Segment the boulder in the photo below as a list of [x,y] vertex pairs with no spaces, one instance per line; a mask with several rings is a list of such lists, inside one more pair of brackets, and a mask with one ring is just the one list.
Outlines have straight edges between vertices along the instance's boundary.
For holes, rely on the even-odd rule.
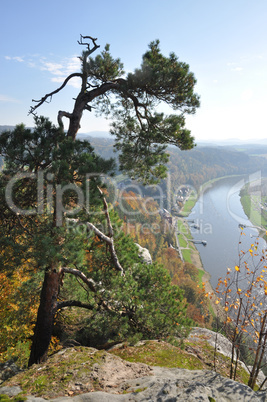
[[138,243],[135,243],[138,248],[139,258],[146,264],[152,264],[152,258],[148,249],[146,248],[141,247]]

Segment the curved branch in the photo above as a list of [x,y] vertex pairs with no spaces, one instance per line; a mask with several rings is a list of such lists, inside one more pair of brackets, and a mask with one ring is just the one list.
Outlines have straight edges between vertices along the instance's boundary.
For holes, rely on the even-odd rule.
[[[108,236],[106,235],[101,231],[93,224],[89,222],[84,222],[90,230],[91,230],[103,241],[108,245],[113,263],[115,268],[116,269],[121,272],[122,277],[124,275],[124,271],[123,268],[120,263],[114,246],[113,235],[113,230],[110,218],[108,211],[108,206],[105,198],[101,189],[98,186],[98,189],[102,197],[104,206],[104,211],[106,218],[108,226],[109,235]],[[71,219],[70,217],[69,221],[76,222],[81,222],[77,219]]]
[[61,272],[68,273],[72,274],[80,278],[89,288],[89,289],[95,293],[97,292],[96,285],[96,284],[93,280],[86,277],[82,272],[77,269],[65,267],[63,267]]
[[66,78],[61,86],[55,90],[48,94],[47,94],[39,100],[36,100],[32,99],[32,103],[33,102],[39,103],[35,106],[32,106],[28,114],[33,114],[34,111],[40,106],[47,101],[48,98],[52,98],[53,95],[61,91],[67,84],[69,80],[75,77],[79,77],[81,78],[83,77],[81,73],[74,73],[72,74],[71,74]]
[[121,272],[121,275],[124,275],[124,271],[121,265],[117,256],[116,251],[114,245],[113,238],[107,236],[103,233],[91,223],[90,222],[86,222],[87,227],[92,230],[93,230],[96,235],[102,240],[106,242],[108,244],[111,255],[112,260],[114,265],[117,270]]
[[[96,49],[100,47],[101,46],[96,44],[97,38],[94,38],[90,36],[82,36],[80,33],[80,41],[76,41],[79,43],[78,44],[87,46],[87,56],[93,53]],[[91,50],[90,48],[90,44],[88,43],[84,43],[82,40],[84,39],[90,39],[92,42],[94,46]]]
[[[69,273],[74,275],[78,277],[88,286],[90,290],[97,294],[98,302],[98,306],[101,306],[107,311],[114,314],[118,314],[118,311],[113,309],[108,305],[106,301],[101,298],[100,293],[106,291],[102,288],[98,294],[97,293],[96,283],[91,279],[87,278],[82,272],[78,270],[73,268],[63,267],[62,270],[63,273]],[[77,304],[81,302],[71,301],[69,302],[72,303],[77,303],[75,304],[70,304],[74,306],[74,305],[78,307],[89,308],[88,305],[82,303],[79,305]],[[61,302],[57,304],[63,306],[63,304],[61,303],[65,303],[64,307],[69,305],[67,301],[66,302]]]
[[83,303],[79,301],[73,300],[69,300],[71,301],[66,301],[58,302],[56,308],[56,310],[63,309],[61,308],[68,307],[79,307],[91,310],[95,307],[89,304]]
[[73,114],[63,111],[59,111],[58,114],[57,118],[58,122],[59,125],[62,130],[64,127],[62,119],[63,117],[67,117],[67,118],[71,119],[72,115]]

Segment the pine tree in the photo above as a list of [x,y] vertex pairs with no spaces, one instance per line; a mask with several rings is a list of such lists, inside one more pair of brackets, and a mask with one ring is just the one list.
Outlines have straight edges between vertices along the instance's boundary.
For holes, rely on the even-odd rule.
[[[165,152],[168,143],[183,149],[191,149],[194,145],[193,138],[185,127],[184,113],[194,113],[199,104],[199,97],[193,92],[196,81],[187,64],[180,62],[172,52],[168,58],[161,54],[158,41],[152,42],[144,56],[141,67],[125,77],[121,60],[112,58],[108,44],[102,53],[92,59],[92,55],[99,47],[93,37],[81,37],[80,44],[86,48],[81,57],[81,72],[72,74],[66,78],[61,87],[41,98],[30,111],[34,115],[37,108],[65,87],[73,77],[81,78],[81,88],[71,113],[63,111],[58,112],[59,127],[54,126],[48,119],[35,116],[35,129],[30,130],[21,125],[12,132],[4,132],[0,138],[0,153],[5,159],[5,168],[1,176],[1,263],[11,275],[21,264],[26,264],[30,273],[43,272],[44,276],[29,365],[42,361],[46,358],[56,312],[66,306],[76,306],[108,313],[125,319],[130,329],[141,330],[142,326],[149,335],[158,327],[158,332],[163,334],[170,322],[184,321],[182,294],[179,289],[170,287],[170,280],[156,267],[139,270],[136,252],[123,267],[114,243],[114,232],[100,176],[113,170],[113,162],[104,160],[95,154],[89,143],[75,140],[83,112],[95,109],[104,115],[112,115],[114,120],[111,132],[115,135],[115,146],[120,152],[121,169],[145,182],[153,182],[165,176],[168,156]],[[79,279],[90,293],[88,302],[76,300],[59,300],[60,290],[67,273]],[[88,263],[92,249],[97,256],[99,247],[89,240],[91,234],[107,248],[107,261],[89,271]],[[162,101],[182,113],[168,116],[155,112],[155,107]],[[69,119],[68,131],[64,132],[63,117]],[[103,275],[107,272],[108,281],[103,288]],[[115,285],[107,291],[109,282]],[[90,209],[86,203],[90,198]],[[123,246],[118,243],[118,250]]]

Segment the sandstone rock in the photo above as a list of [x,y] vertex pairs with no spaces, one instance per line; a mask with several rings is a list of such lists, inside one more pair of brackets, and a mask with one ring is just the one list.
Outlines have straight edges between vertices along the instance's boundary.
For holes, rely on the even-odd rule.
[[144,262],[146,264],[152,264],[152,258],[148,249],[142,247],[137,243],[135,243],[139,250],[139,256],[143,263]]
[[[97,402],[107,402],[128,401],[136,402],[149,401],[153,402],[198,401],[209,402],[213,400],[220,402],[245,402],[249,401],[262,402],[267,401],[267,394],[263,391],[258,393],[253,391],[247,386],[226,378],[212,371],[200,370],[171,369],[158,367],[154,367],[150,376],[141,377],[124,381],[119,384],[116,388],[111,388],[110,393],[101,391],[82,394],[71,397],[62,397],[49,400],[55,402],[80,402],[84,401]],[[27,400],[31,402],[42,402],[46,399],[28,396]],[[0,394],[5,392],[0,387]],[[8,388],[16,388],[14,387],[5,387]]]

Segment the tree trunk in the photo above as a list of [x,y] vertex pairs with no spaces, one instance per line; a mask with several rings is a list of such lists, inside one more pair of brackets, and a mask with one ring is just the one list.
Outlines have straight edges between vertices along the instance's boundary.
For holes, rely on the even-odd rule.
[[80,93],[76,99],[73,111],[69,120],[69,126],[67,134],[70,138],[71,136],[74,141],[76,138],[77,133],[80,128],[80,123],[84,109],[85,109],[87,101],[86,96],[84,93]]
[[61,277],[62,275],[60,271],[58,273],[56,270],[49,268],[51,269],[46,270],[42,289],[40,299],[40,303],[38,311],[36,324],[34,332],[33,340],[28,366],[31,366],[32,364],[39,363],[46,360],[48,348],[50,343],[53,327],[55,314],[57,310],[57,301],[59,293],[60,287]]

